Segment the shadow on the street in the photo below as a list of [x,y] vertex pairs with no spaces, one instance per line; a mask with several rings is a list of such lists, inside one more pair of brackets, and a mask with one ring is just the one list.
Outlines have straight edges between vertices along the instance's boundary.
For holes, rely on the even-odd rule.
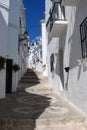
[[20,91],[25,91],[26,88],[34,87],[36,85],[40,84],[40,78],[38,78],[38,77],[34,70],[30,69],[28,69],[26,73],[24,75],[19,82],[18,89]]
[[[36,119],[42,118],[43,116],[44,111],[49,107],[51,102],[51,98],[45,94],[46,95],[42,95],[34,94],[29,92],[21,91],[21,89],[25,90],[25,89],[27,86],[31,87],[37,84],[39,84],[39,80],[40,80],[37,75],[36,75],[34,71],[30,70],[28,70],[21,80],[19,84],[21,84],[21,83],[25,86],[24,89],[23,88],[22,88],[18,89],[18,91],[14,93],[8,94],[7,95],[6,99],[0,99],[0,129],[4,130],[6,127],[6,130],[10,130],[8,129],[15,130],[13,129],[18,130],[20,127],[23,130],[29,129],[30,130],[34,130],[37,126]],[[32,81],[31,75],[32,76],[35,77],[36,82],[35,83],[34,81],[34,77]],[[32,83],[34,82],[34,84]]]
[[28,93],[22,92],[15,92],[17,93],[8,94],[6,99],[1,99],[0,102],[0,127],[2,128],[6,127],[9,128],[5,130],[8,130],[12,128],[15,128],[15,130],[18,130],[18,128],[31,128],[28,130],[34,130],[36,127],[36,119],[40,119],[39,118],[41,115],[45,110],[47,108],[50,106],[50,102],[51,98],[49,97],[39,95],[35,94]]

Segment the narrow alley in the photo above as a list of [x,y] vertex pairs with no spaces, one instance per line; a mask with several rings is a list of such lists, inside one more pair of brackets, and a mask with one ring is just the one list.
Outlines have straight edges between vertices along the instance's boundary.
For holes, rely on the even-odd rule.
[[49,89],[47,81],[48,81],[46,76],[45,78],[42,74],[43,73],[37,72],[38,71],[28,69],[27,71],[21,79],[19,83],[17,92],[11,94],[7,94],[7,95],[6,99],[0,99],[0,130],[86,130],[85,126],[84,125],[84,121],[85,119],[82,113],[75,108],[57,94],[53,93],[51,89]]
[[34,0],[0,0],[0,130],[87,130],[87,0],[38,0],[38,3]]

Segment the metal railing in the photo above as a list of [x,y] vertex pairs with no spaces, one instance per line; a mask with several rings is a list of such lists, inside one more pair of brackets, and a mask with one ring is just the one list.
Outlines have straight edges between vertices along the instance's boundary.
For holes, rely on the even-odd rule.
[[50,29],[51,32],[52,27],[54,22],[58,20],[62,20],[65,21],[65,10],[64,6],[61,5],[61,2],[55,2],[53,5],[52,11],[48,20],[46,24],[46,29],[49,25]]

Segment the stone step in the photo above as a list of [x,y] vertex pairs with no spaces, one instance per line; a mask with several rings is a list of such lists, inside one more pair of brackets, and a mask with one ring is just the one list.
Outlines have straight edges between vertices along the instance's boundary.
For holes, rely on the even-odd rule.
[[30,73],[27,72],[23,75],[29,75],[33,74],[36,75],[36,73],[34,72],[28,72]]
[[23,76],[36,76],[38,75],[32,74],[26,74]]
[[20,79],[40,79],[36,76],[24,76]]
[[84,118],[80,117],[76,119],[69,119],[71,120],[65,119],[59,119],[55,118],[49,119],[35,119],[37,120],[31,119],[7,119],[9,120],[5,119],[1,119],[0,122],[0,130],[6,130],[4,129],[9,130],[22,130],[20,129],[25,130],[87,130],[84,126],[83,124]]
[[17,127],[11,128],[13,127],[9,128],[10,127],[6,128],[8,127],[2,127],[4,128],[0,127],[0,130],[34,130],[34,128],[27,127],[23,127],[19,126],[21,127]]
[[21,128],[25,127],[29,128],[33,128],[34,124],[35,124],[34,121],[35,120],[29,119],[31,120],[27,119],[29,120],[23,119],[18,119],[20,120],[16,119],[1,119],[0,122],[0,128],[20,128],[21,126]]
[[26,74],[22,76],[25,77],[42,77],[42,75],[38,75],[32,74]]
[[85,118],[83,117],[78,117],[80,116],[73,118],[69,119],[71,118],[54,118],[40,119],[36,119],[35,123],[36,127],[40,126],[38,127],[45,127],[43,126],[47,127],[57,126],[61,125],[59,126],[64,125],[74,125],[78,124],[76,125],[81,124],[84,122]]
[[26,81],[37,81],[41,79],[35,78],[24,78],[24,77],[20,79],[23,81],[25,80]]
[[[13,98],[10,97],[10,101],[9,99],[8,102],[2,103],[2,106],[5,107],[1,109],[0,118],[0,130],[86,130],[83,124],[85,119],[82,113],[79,112],[73,108],[66,102],[58,96],[59,97],[53,95],[48,88],[44,87],[49,85],[47,83],[47,78],[42,78],[39,85],[39,80],[33,79],[30,77],[35,77],[36,78],[38,76],[33,74],[32,76],[30,74],[26,73],[23,78],[25,78],[24,79],[20,81],[18,88],[19,90],[23,90],[23,92],[26,88],[27,92],[26,90],[27,93],[21,92],[17,95],[13,96]],[[8,108],[11,103],[13,104],[10,106],[11,110],[9,109]],[[30,79],[27,78],[29,77]],[[6,114],[5,112],[6,110]],[[40,75],[39,76],[40,78]]]
[[36,73],[32,72],[30,73],[26,73],[23,75],[42,75],[42,73]]
[[37,79],[36,81],[34,80],[24,80],[20,82],[23,82],[21,83],[30,84],[35,84],[36,82],[36,84],[40,83]]
[[38,127],[33,130],[87,130],[87,128],[85,128],[85,127],[81,122],[80,124],[72,125],[57,125],[49,127]]
[[24,127],[20,127],[22,126],[18,127],[0,127],[0,130],[87,130],[87,128],[85,128],[83,124],[79,124],[77,125],[60,125],[49,127],[39,127],[35,128],[35,126],[33,127],[25,127],[27,126]]
[[33,83],[40,83],[40,80],[34,79],[23,79],[18,82],[20,83],[27,83],[25,84],[30,83],[28,84]]

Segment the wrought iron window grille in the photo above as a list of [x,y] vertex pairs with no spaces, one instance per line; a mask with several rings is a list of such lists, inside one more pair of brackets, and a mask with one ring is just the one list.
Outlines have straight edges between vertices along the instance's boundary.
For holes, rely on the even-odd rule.
[[87,57],[87,16],[83,21],[80,26],[80,33],[81,43],[82,57],[83,58]]

